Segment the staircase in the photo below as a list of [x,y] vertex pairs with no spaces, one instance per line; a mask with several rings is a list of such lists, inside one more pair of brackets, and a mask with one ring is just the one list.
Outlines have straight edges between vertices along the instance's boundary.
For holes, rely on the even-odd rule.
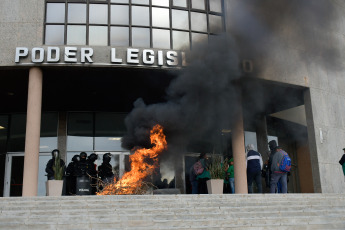
[[243,229],[247,230],[274,229],[304,229],[340,229],[345,230],[345,194],[254,194],[248,195],[234,194],[212,195],[132,195],[110,196],[74,196],[52,197],[22,197],[0,198],[0,229],[18,229],[22,230],[29,229],[39,230],[56,229],[105,229],[120,230],[129,229],[133,230],[170,229]]

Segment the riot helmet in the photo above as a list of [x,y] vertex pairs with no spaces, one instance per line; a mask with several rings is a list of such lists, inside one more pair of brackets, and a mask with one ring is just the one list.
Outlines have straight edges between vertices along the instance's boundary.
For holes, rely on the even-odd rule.
[[87,156],[87,153],[85,152],[81,152],[80,155],[80,160],[86,160]]
[[72,159],[73,162],[77,162],[80,161],[80,156],[78,155],[74,155]]
[[95,162],[98,158],[97,154],[94,153],[90,154],[91,155],[87,158],[91,161],[89,162]]
[[109,153],[105,153],[103,156],[103,162],[108,163],[110,162],[111,158],[111,154]]
[[54,149],[51,153],[53,158],[57,158],[59,155],[59,150],[58,149]]

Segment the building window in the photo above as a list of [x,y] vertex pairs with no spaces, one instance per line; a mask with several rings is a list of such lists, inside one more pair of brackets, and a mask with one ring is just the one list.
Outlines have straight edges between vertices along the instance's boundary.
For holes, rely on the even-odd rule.
[[225,31],[224,18],[223,0],[46,0],[44,45],[79,45],[102,46],[114,46],[171,49],[190,49],[195,42],[208,42],[210,37],[221,33]]

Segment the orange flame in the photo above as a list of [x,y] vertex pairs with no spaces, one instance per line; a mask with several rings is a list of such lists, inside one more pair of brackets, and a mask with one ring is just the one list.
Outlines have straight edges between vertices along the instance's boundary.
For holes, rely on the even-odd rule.
[[[153,174],[154,170],[158,167],[158,157],[161,152],[167,148],[167,144],[165,135],[163,133],[163,127],[157,124],[152,129],[150,132],[150,138],[151,142],[154,146],[149,149],[142,148],[136,150],[134,154],[130,156],[131,166],[131,171],[125,173],[119,181],[115,181],[107,186],[99,193],[96,195],[103,195],[126,194],[133,194],[137,188],[141,186],[142,180],[148,176]],[[152,164],[145,162],[149,159]]]

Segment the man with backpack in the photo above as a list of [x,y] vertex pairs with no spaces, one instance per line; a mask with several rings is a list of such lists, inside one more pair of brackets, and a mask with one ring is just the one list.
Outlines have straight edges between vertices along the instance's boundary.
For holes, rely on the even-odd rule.
[[291,160],[286,152],[283,150],[278,146],[276,141],[274,140],[273,140],[269,142],[269,147],[271,151],[271,153],[269,159],[269,165],[271,170],[270,187],[270,193],[275,193],[276,191],[277,186],[278,182],[280,182],[282,187],[282,189],[281,193],[287,193],[287,175],[291,168]]

